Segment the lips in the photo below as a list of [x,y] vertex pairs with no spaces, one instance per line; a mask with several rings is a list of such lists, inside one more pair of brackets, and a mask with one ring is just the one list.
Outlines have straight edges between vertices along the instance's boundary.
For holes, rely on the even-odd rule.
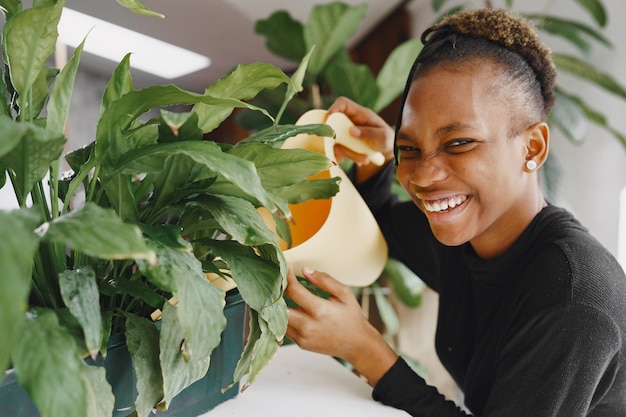
[[450,197],[434,200],[422,200],[425,210],[432,213],[437,213],[444,212],[459,206],[463,204],[469,197],[466,195],[456,195]]

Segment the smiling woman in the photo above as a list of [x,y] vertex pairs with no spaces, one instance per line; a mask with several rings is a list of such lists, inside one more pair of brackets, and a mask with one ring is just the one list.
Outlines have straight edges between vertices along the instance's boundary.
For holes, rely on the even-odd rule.
[[[469,10],[447,18],[422,35],[424,46],[410,72],[395,133],[376,114],[342,97],[328,111],[346,113],[357,126],[352,133],[386,156],[387,164],[381,168],[368,163],[364,157],[342,147],[340,153],[357,161],[353,178],[376,217],[387,240],[391,256],[401,260],[438,293],[440,302],[435,345],[439,358],[464,393],[465,410],[447,400],[412,371],[358,312],[358,306],[349,290],[323,271],[304,270],[304,276],[331,295],[330,299],[319,299],[307,292],[292,275],[286,292],[300,307],[290,310],[288,336],[302,347],[346,359],[371,383],[375,399],[418,416],[465,416],[468,411],[479,416],[622,416],[626,411],[626,276],[616,260],[570,213],[547,202],[539,186],[537,171],[547,159],[550,134],[545,119],[553,104],[555,72],[548,49],[541,44],[532,26],[519,17],[499,9]],[[413,200],[400,203],[390,190],[394,173],[394,149],[398,179]]]

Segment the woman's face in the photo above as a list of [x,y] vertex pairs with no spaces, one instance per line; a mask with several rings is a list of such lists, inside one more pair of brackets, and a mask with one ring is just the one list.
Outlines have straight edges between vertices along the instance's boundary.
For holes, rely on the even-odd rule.
[[407,97],[397,138],[399,157],[397,176],[416,204],[426,215],[434,235],[443,244],[453,246],[471,242],[479,256],[488,257],[497,256],[510,246],[534,216],[535,212],[527,219],[530,200],[536,200],[537,178],[524,169],[528,154],[527,139],[530,126],[515,129],[512,121],[525,119],[522,106],[518,106],[505,85],[498,76],[500,70],[491,63],[477,63],[451,67],[444,64],[431,69],[413,82]]

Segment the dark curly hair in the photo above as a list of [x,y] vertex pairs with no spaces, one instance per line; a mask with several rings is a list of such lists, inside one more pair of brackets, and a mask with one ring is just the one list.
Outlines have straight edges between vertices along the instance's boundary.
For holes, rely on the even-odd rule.
[[[448,16],[424,32],[421,38],[424,46],[414,63],[409,76],[402,101],[403,106],[412,81],[442,63],[466,63],[472,60],[491,61],[502,68],[506,87],[516,89],[524,103],[528,104],[538,118],[545,119],[555,101],[554,89],[556,71],[551,58],[551,51],[541,41],[533,25],[521,17],[509,11],[500,9],[470,9]],[[400,128],[401,112],[396,128]]]

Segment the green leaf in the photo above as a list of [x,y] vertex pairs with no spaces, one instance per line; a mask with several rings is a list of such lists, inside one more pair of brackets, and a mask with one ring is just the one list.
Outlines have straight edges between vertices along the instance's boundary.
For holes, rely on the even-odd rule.
[[303,83],[310,58],[314,52],[314,48],[311,49],[302,60],[298,68],[293,74],[291,78],[292,82],[292,85],[288,85],[286,91],[284,100],[276,116],[276,124],[278,124],[282,117],[282,116],[288,105],[295,95],[303,90]]
[[275,12],[266,19],[256,21],[254,29],[256,33],[266,36],[266,48],[273,53],[288,60],[296,62],[300,61],[306,54],[306,50],[303,34],[303,27],[302,23],[292,18],[290,14],[286,11],[281,10]]
[[[62,134],[56,134],[30,123],[20,123],[9,127],[8,134],[21,136],[19,142],[4,156],[0,159],[0,163],[13,170],[15,174],[14,188],[19,201],[23,201],[25,197],[32,189],[35,183],[42,180],[48,172],[51,163],[59,158],[63,151],[66,139]],[[7,126],[5,118],[2,123]],[[12,137],[11,142],[16,139]]]
[[91,357],[94,359],[99,351],[102,344],[103,334],[102,320],[101,315],[99,293],[94,270],[87,265],[86,267],[74,270],[67,270],[59,274],[59,283],[61,294],[66,305],[72,314],[80,324],[84,333],[85,343]]
[[0,115],[0,131],[2,134],[2,140],[0,140],[0,159],[2,157],[14,149],[28,132],[32,125],[13,121],[13,119],[4,115]]
[[48,115],[47,116],[46,129],[53,133],[60,134],[64,134],[70,106],[70,101],[83,48],[85,40],[75,49],[73,57],[70,59],[59,74],[50,94],[50,99],[47,108]]
[[269,244],[278,245],[276,237],[266,226],[261,216],[252,204],[245,200],[239,198],[226,195],[206,195],[195,200],[194,205],[201,207],[213,216],[227,234],[240,243],[247,246],[254,246],[268,243]]
[[264,206],[271,211],[278,210],[287,215],[289,211],[287,204],[283,200],[271,195],[263,188],[254,164],[241,158],[222,152],[216,143],[208,141],[189,141],[154,145],[139,150],[127,152],[121,159],[114,173],[136,174],[157,172],[163,168],[167,159],[173,156],[183,156],[193,161],[211,172],[217,173],[228,182],[236,186],[246,194],[255,198]]
[[246,389],[254,382],[265,366],[275,356],[279,349],[279,345],[268,327],[267,323],[256,314],[253,310],[250,315],[250,332],[244,351],[235,371],[234,376],[234,382],[239,381],[243,376],[248,375],[246,382],[242,388],[242,392]]
[[[188,341],[182,324],[177,313],[177,308],[166,303],[164,307],[160,339],[160,359],[162,367],[164,396],[163,403],[166,409],[177,394],[190,385],[204,376],[208,370],[210,362],[210,355],[198,354],[199,352],[189,352]],[[213,337],[219,342],[220,331]]]
[[318,173],[329,169],[333,164],[325,155],[303,149],[276,149],[268,145],[257,143],[239,143],[227,153],[254,163],[257,172],[265,189],[270,190],[298,183]]
[[106,378],[106,371],[104,367],[88,366],[81,366],[81,375],[85,384],[87,395],[88,410],[86,415],[97,417],[110,417],[113,412],[115,400],[111,387]]
[[[292,85],[291,79],[281,70],[273,65],[260,63],[240,64],[235,70],[206,89],[204,94],[213,97],[234,100],[248,100],[253,98],[262,90],[275,88],[282,84]],[[205,133],[214,129],[231,114],[234,108],[243,106],[226,106],[222,103],[204,103],[200,102],[194,106],[193,111],[197,113],[200,121],[199,126]]]
[[138,227],[133,225],[124,223],[118,218],[113,210],[100,207],[92,203],[88,202],[81,208],[43,225],[41,229],[43,241],[65,245],[74,250],[101,259],[143,259],[153,263],[155,255],[147,246]]
[[605,27],[607,23],[607,15],[606,10],[601,0],[576,0],[576,2],[586,10],[594,19],[597,24],[602,27]]
[[310,50],[315,45],[316,50],[310,61],[309,68],[309,73],[314,77],[320,74],[329,61],[337,52],[343,48],[348,41],[356,32],[362,20],[365,16],[367,7],[365,3],[352,7],[339,2],[314,5],[304,27],[304,38],[306,50]]
[[3,50],[5,61],[9,68],[12,84],[23,100],[28,96],[28,92],[41,72],[45,62],[54,52],[58,35],[57,27],[65,1],[36,2],[32,7],[14,15],[5,25],[3,29]]
[[447,1],[448,0],[431,0],[431,4],[432,10],[436,13],[438,13]]
[[327,80],[335,96],[345,96],[362,105],[369,108],[373,107],[377,100],[380,92],[374,76],[371,70],[367,65],[353,63],[349,58],[347,51],[344,50],[344,54],[339,54],[341,58],[331,61],[328,65],[324,73]]
[[27,305],[27,299],[31,285],[32,263],[39,244],[39,239],[33,231],[41,223],[35,211],[23,209],[18,211],[0,211],[0,235],[11,239],[0,239],[0,269],[2,273],[2,279],[0,279],[0,332],[3,336],[3,341],[0,345],[0,371],[2,375],[8,367],[10,356],[17,342],[20,328]]
[[[171,292],[178,299],[178,304],[175,310],[186,341],[186,348],[185,352],[194,357],[204,358],[209,356],[211,352],[219,343],[220,335],[226,324],[225,318],[223,314],[224,300],[224,292],[211,285],[203,272],[201,263],[194,255],[189,244],[185,250],[169,247],[162,242],[149,238],[148,242],[157,254],[158,264],[151,264],[138,259],[139,268],[151,282],[165,291]],[[167,328],[164,322],[161,330],[166,332]],[[177,347],[180,354],[180,343]],[[168,375],[164,374],[164,380]]]
[[6,16],[6,20],[8,20],[16,13],[22,10],[21,0],[0,0],[0,8]]
[[23,97],[18,97],[18,105],[21,106],[19,110],[20,115],[17,120],[26,121],[30,119],[34,119],[40,115],[48,98],[49,90],[51,83],[59,72],[58,69],[44,65],[35,80],[30,91],[30,95],[26,101]]
[[282,124],[277,126],[272,126],[252,134],[238,143],[238,145],[257,142],[270,144],[274,144],[279,147],[280,147],[285,140],[296,135],[303,133],[325,137],[330,137],[334,136],[334,132],[331,127],[325,124],[296,125],[290,124]]
[[571,141],[575,143],[582,143],[588,130],[588,124],[584,112],[580,106],[580,104],[567,95],[560,90],[555,88],[555,92],[556,98],[555,103],[549,115],[550,122],[559,128],[564,135]]
[[579,110],[583,112],[585,118],[610,132],[622,145],[626,149],[626,136],[618,130],[610,125],[606,116],[597,110],[590,107],[582,98],[568,93],[557,87],[555,90],[557,94],[557,100],[566,100],[570,101],[572,105],[578,106]]
[[582,53],[587,54],[591,51],[592,47],[587,38],[593,39],[608,47],[612,47],[611,41],[601,33],[593,28],[583,23],[568,19],[563,19],[558,17],[552,16],[532,14],[526,14],[525,17],[534,22],[538,28],[553,35],[561,37],[576,46]]
[[161,122],[159,125],[159,138],[158,140],[160,143],[173,142],[184,140],[203,140],[203,133],[198,126],[198,115],[194,112],[172,112],[162,109],[161,108],[160,113]]
[[142,15],[162,18],[166,18],[163,14],[153,11],[145,6],[137,0],[117,0],[118,3],[132,11],[137,14]]
[[422,294],[425,288],[424,282],[404,264],[392,258],[389,258],[386,263],[384,269],[384,273],[388,278],[392,284],[395,292],[400,300],[406,305],[413,308],[417,307],[421,304]]
[[79,354],[76,343],[72,335],[64,328],[60,326],[56,314],[51,310],[40,309],[31,312],[24,324],[18,345],[13,354],[13,361],[19,383],[28,393],[30,397],[40,410],[45,410],[47,417],[83,417],[88,415],[88,393],[82,375],[81,369],[86,366]]
[[105,169],[114,164],[123,155],[133,148],[133,143],[129,143],[126,135],[133,122],[142,114],[153,108],[164,107],[177,104],[187,105],[202,103],[228,108],[246,108],[259,111],[272,118],[265,110],[237,99],[216,97],[206,94],[197,94],[183,90],[173,85],[147,87],[143,89],[131,91],[109,105],[100,118],[96,130],[96,156]]
[[421,49],[422,45],[420,39],[411,39],[397,46],[391,53],[383,65],[377,77],[376,82],[379,88],[380,93],[372,109],[376,112],[380,112],[386,107],[395,99],[402,94],[408,77],[411,66]]
[[131,314],[126,313],[126,327],[125,334],[127,347],[132,358],[133,366],[137,379],[137,390],[138,394],[135,403],[136,412],[139,417],[148,417],[157,404],[163,399],[163,380],[159,358],[160,353],[159,344],[159,333],[156,326],[151,320]]
[[395,335],[398,333],[400,325],[398,316],[390,301],[387,298],[383,289],[378,284],[374,283],[370,287],[373,293],[379,315],[386,328],[386,332],[391,335]]
[[127,53],[117,66],[112,75],[104,91],[100,111],[100,115],[109,107],[111,103],[133,90],[133,85],[130,70],[130,60],[131,54]]
[[242,297],[252,309],[259,311],[277,301],[282,295],[282,280],[279,265],[267,259],[260,257],[252,247],[244,246],[234,241],[223,241],[204,239],[200,242],[207,247],[214,255],[219,257],[227,263],[233,279],[236,283]]
[[615,80],[614,78],[598,69],[592,65],[576,57],[562,54],[553,54],[552,58],[555,64],[558,69],[572,74],[584,80],[588,81],[621,98],[626,100],[626,89]]

